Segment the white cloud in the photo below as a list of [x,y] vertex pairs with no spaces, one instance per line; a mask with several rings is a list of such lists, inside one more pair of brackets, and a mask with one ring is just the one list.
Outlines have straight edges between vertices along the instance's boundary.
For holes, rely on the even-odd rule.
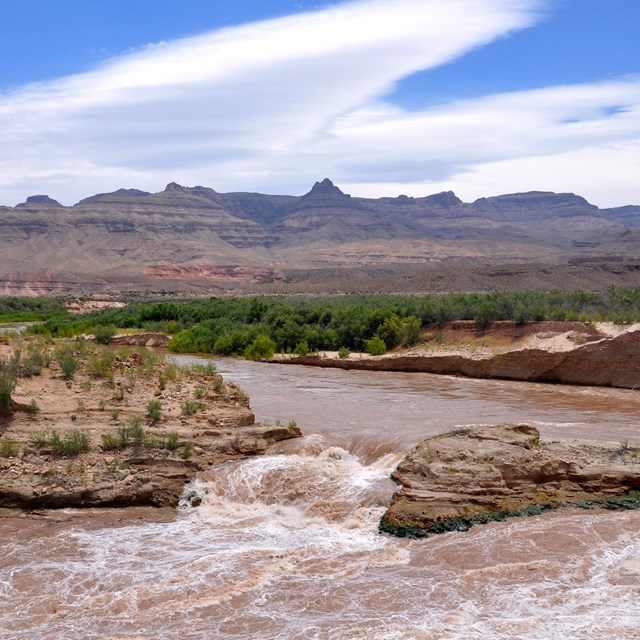
[[[628,170],[609,176],[606,166],[637,166],[638,158],[640,85],[637,78],[583,86],[551,88],[454,103],[412,114],[380,101],[399,80],[419,70],[436,67],[507,34],[537,22],[544,0],[361,0],[310,13],[227,29],[175,42],[159,44],[111,62],[89,73],[28,87],[0,98],[0,138],[6,151],[0,157],[0,202],[14,203],[33,193],[47,193],[67,204],[96,192],[131,186],[155,191],[170,181],[211,186],[224,191],[237,189],[303,193],[315,180],[326,176],[364,196],[395,187],[398,193],[443,186],[469,196],[540,187],[568,190],[582,183],[606,205],[622,193],[640,202]],[[599,185],[594,178],[595,165],[600,172]],[[563,170],[550,171],[555,161]]]

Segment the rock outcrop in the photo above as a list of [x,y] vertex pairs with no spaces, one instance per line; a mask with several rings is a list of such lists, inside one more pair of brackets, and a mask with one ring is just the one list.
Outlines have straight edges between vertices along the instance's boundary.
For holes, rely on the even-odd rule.
[[547,511],[570,506],[586,508],[634,509],[640,507],[640,450],[629,448],[626,443],[610,446],[576,442],[541,442],[538,430],[530,425],[501,425],[464,429],[426,439],[405,457],[391,476],[402,485],[380,523],[380,530],[400,536],[423,537],[433,533],[468,530],[471,526],[512,516],[535,515]]
[[272,443],[302,435],[296,425],[277,426],[256,424],[247,396],[233,384],[224,382],[213,367],[205,366],[183,369],[153,354],[126,346],[118,349],[85,343],[61,346],[78,362],[78,370],[67,380],[47,347],[27,343],[25,350],[52,364],[19,379],[14,395],[14,415],[0,417],[0,508],[46,508],[128,506],[176,506],[186,484],[198,473],[217,462],[263,454]]

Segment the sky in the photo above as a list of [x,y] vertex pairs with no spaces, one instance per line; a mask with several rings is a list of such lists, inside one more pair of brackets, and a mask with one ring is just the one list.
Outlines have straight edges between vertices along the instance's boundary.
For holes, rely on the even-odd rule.
[[0,204],[14,205],[35,194],[47,194],[67,206],[96,193],[131,187],[155,192],[174,181],[187,186],[204,185],[221,192],[244,191],[298,195],[307,192],[315,181],[328,177],[345,192],[361,197],[422,196],[451,189],[465,201],[498,194],[534,190],[578,193],[602,208],[640,203],[640,0],[368,0],[321,2],[279,0],[0,0],[0,145]]

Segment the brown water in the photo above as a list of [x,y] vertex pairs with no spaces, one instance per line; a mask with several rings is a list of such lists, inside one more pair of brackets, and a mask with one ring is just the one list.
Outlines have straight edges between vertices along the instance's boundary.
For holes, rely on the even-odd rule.
[[218,369],[248,392],[259,420],[296,420],[307,437],[262,458],[216,466],[193,484],[205,499],[201,507],[177,511],[121,510],[50,512],[38,518],[0,520],[3,553],[0,559],[0,638],[234,638],[331,639],[640,638],[640,513],[562,513],[479,526],[466,533],[451,533],[420,541],[400,540],[377,534],[377,523],[393,487],[387,477],[404,450],[426,436],[455,426],[504,421],[525,421],[537,424],[546,438],[640,441],[637,423],[640,392],[471,380],[416,374],[350,372],[219,360]]

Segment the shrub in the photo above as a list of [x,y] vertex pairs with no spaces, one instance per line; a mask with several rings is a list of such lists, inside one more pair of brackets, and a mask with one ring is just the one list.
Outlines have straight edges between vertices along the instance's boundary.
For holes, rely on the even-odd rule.
[[37,414],[40,410],[40,409],[35,399],[32,399],[28,406],[27,407],[27,412],[33,415]]
[[3,457],[8,458],[16,456],[19,450],[19,444],[16,440],[5,438],[0,441],[0,455]]
[[79,430],[74,430],[67,433],[61,437],[57,432],[53,431],[51,435],[50,442],[56,454],[66,457],[73,457],[90,450],[90,442],[87,433]]
[[148,402],[147,407],[147,415],[151,424],[154,425],[161,421],[161,403],[158,399],[153,399]]
[[198,374],[202,375],[206,377],[212,377],[216,375],[216,367],[212,362],[207,364],[194,364],[191,369],[194,374]]
[[102,344],[108,344],[111,338],[115,335],[116,331],[116,327],[113,325],[96,325],[93,329],[94,338],[97,343]]
[[110,349],[106,349],[99,355],[91,354],[88,359],[86,371],[89,376],[96,378],[102,378],[111,381],[114,379],[112,368],[115,357],[115,353]]
[[0,357],[0,415],[10,415],[13,411],[13,402],[11,397],[16,387],[19,368],[20,353],[16,351],[11,358],[6,358]]
[[196,413],[199,407],[197,402],[190,400],[186,400],[181,406],[181,414],[187,416],[192,415]]
[[252,344],[245,349],[244,354],[247,359],[252,360],[268,359],[272,357],[276,351],[277,345],[272,339],[265,335],[259,335],[253,342]]
[[377,335],[372,338],[366,342],[366,350],[368,354],[373,355],[383,355],[386,351],[386,345],[384,341]]
[[102,448],[106,451],[120,449],[120,443],[119,439],[112,434],[102,434],[101,439],[102,437]]
[[303,341],[297,344],[294,350],[294,355],[304,356],[308,355],[310,351],[309,346],[306,340],[303,340]]
[[177,449],[178,435],[176,432],[170,432],[167,437],[165,444],[165,448],[168,450],[173,451]]
[[66,380],[71,380],[79,367],[79,363],[71,351],[67,349],[62,349],[57,354],[57,361],[63,375]]
[[338,357],[341,359],[346,359],[349,357],[350,353],[349,349],[346,347],[341,347],[338,351]]

